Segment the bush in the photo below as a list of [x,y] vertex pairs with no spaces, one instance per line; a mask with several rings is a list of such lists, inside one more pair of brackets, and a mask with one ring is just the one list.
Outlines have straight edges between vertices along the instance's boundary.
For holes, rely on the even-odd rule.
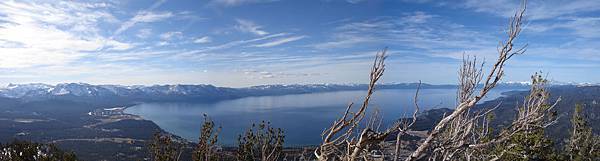
[[251,161],[255,160],[270,161],[275,161],[280,159],[282,154],[283,145],[285,136],[283,130],[279,128],[275,128],[271,127],[269,122],[262,121],[257,127],[254,123],[252,126],[243,136],[239,134],[238,143],[238,149],[236,155],[237,160],[242,161]]
[[26,141],[15,141],[9,144],[0,144],[0,160],[21,161],[29,161],[33,160],[40,161],[76,161],[77,157],[73,153],[67,152],[62,151],[52,144],[46,144],[34,143]]

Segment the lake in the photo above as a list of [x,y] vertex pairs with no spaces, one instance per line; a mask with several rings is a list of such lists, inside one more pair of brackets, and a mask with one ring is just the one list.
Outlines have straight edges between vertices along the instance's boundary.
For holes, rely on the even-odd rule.
[[[286,135],[285,146],[315,145],[321,141],[320,135],[324,129],[331,125],[334,120],[339,118],[351,100],[355,102],[356,109],[366,93],[365,91],[340,91],[332,92],[274,96],[250,97],[223,101],[212,103],[143,103],[126,109],[126,113],[135,114],[152,121],[167,131],[193,141],[197,141],[202,123],[204,113],[208,114],[216,124],[223,127],[219,137],[220,144],[229,146],[235,145],[238,135],[243,133],[248,127],[263,120],[270,121],[273,127],[279,127],[284,129]],[[414,109],[413,101],[415,89],[389,89],[375,91],[369,108],[370,112],[376,107],[383,113],[384,127],[400,117],[410,116]],[[439,108],[443,107],[453,108],[456,103],[456,89],[423,89],[420,91],[419,106],[423,109]],[[507,90],[493,90],[488,94],[487,101],[498,97]]]

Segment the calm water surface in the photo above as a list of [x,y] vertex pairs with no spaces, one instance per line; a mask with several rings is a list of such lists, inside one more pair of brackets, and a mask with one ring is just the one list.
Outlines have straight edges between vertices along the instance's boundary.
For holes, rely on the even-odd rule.
[[[292,146],[318,144],[321,140],[320,135],[324,128],[328,127],[345,109],[349,102],[354,101],[359,106],[361,98],[365,96],[366,91],[341,91],[335,92],[274,96],[251,97],[222,101],[214,103],[143,103],[127,109],[127,113],[139,115],[146,119],[153,121],[165,130],[193,141],[197,141],[204,113],[208,114],[215,122],[223,127],[219,140],[222,145],[234,145],[237,139],[237,135],[243,133],[252,123],[264,120],[270,121],[273,126],[283,128],[286,135],[286,146]],[[415,89],[393,89],[376,91],[372,99],[370,109],[379,108],[383,114],[384,124],[388,124],[397,118],[410,115],[414,109],[413,101]],[[455,105],[456,89],[422,89],[420,93],[419,107],[427,109],[445,107],[451,108]],[[493,99],[498,97],[507,90],[493,90],[486,99]]]

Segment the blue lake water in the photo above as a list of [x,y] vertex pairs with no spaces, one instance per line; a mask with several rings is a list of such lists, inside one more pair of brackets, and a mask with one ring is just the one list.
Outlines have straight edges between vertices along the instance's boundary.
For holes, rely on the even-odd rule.
[[[320,134],[326,127],[330,126],[335,119],[339,118],[349,102],[355,101],[358,106],[366,91],[340,91],[333,92],[275,96],[249,97],[212,103],[144,103],[128,108],[125,112],[138,115],[154,122],[167,131],[193,141],[197,141],[204,114],[208,114],[215,122],[223,128],[220,135],[219,142],[224,145],[235,145],[238,135],[243,133],[249,126],[263,120],[270,121],[272,126],[283,128],[286,135],[286,146],[310,145],[317,144],[321,141]],[[398,118],[411,115],[414,108],[413,100],[415,89],[390,89],[376,91],[371,101],[370,110],[377,108],[383,113],[384,127]],[[421,108],[426,109],[446,107],[451,109],[455,105],[456,89],[424,89],[420,91],[419,104]],[[498,97],[507,90],[493,90],[488,94],[487,101]]]

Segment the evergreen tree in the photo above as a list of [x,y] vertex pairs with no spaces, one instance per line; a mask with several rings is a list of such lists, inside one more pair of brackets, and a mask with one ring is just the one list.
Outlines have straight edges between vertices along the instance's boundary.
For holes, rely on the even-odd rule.
[[600,159],[600,137],[593,135],[592,130],[589,126],[582,113],[584,107],[580,104],[575,105],[575,111],[571,120],[572,126],[571,136],[566,147],[565,151],[569,159],[569,160],[580,161],[589,161],[596,160]]
[[24,141],[15,141],[9,144],[0,144],[0,160],[5,161],[58,161],[76,161],[77,157],[73,153],[67,152],[62,151],[52,144],[45,144],[35,143]]

